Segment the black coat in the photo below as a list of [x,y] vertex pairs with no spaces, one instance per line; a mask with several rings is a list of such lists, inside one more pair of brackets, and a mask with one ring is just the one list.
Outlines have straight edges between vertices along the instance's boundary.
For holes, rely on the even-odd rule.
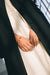
[[18,46],[15,40],[13,31],[11,27],[10,22],[9,20],[6,12],[4,0],[0,0],[0,55],[1,59],[3,56],[5,59],[7,69],[8,73],[8,75],[27,75],[23,62],[19,51]]
[[[5,59],[7,69],[8,73],[8,75],[27,75],[26,70],[25,68],[20,54],[17,43],[16,43],[13,31],[11,27],[9,19],[7,15],[5,5],[4,0],[0,0],[0,55],[1,59],[3,56]],[[34,29],[38,36],[41,42],[42,42],[46,49],[49,54],[50,54],[50,50],[49,52],[50,46],[49,47],[50,44],[50,37],[49,33],[50,31],[50,27],[48,23],[45,19],[41,12],[37,9],[35,5],[34,4],[35,9],[33,9],[32,5],[31,0],[11,0],[11,1],[13,4],[17,9],[23,16],[31,26],[32,28],[33,29]],[[33,23],[33,19],[34,21],[34,26]],[[41,16],[39,14],[40,12]],[[36,24],[38,26],[35,26]],[[40,37],[41,35],[42,37],[43,38]],[[47,29],[47,34],[46,32]],[[40,19],[40,23],[39,21]],[[27,2],[28,1],[30,2]],[[35,27],[35,30],[34,28]]]

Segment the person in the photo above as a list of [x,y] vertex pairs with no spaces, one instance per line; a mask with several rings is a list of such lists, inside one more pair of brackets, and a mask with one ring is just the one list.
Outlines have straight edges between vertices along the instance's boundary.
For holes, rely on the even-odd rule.
[[[0,46],[1,48],[0,49],[1,49],[0,56],[1,56],[5,58],[6,66],[7,66],[7,70],[8,70],[8,75],[14,75],[15,74],[15,75],[27,75],[28,74],[28,75],[33,75],[33,74],[36,75],[38,73],[38,74],[41,74],[39,73],[39,70],[41,70],[41,68],[42,66],[39,69],[37,73],[37,69],[36,69],[37,67],[36,67],[38,62],[38,65],[40,66],[40,63],[37,58],[37,63],[35,63],[36,62],[36,58],[38,57],[36,56],[36,52],[37,50],[32,49],[39,43],[37,35],[35,33],[32,29],[30,29],[30,35],[29,35],[29,27],[27,26],[27,24],[23,18],[18,16],[19,15],[19,13],[17,14],[18,11],[15,10],[11,3],[9,0],[5,0],[5,5],[6,5],[6,11],[5,11],[4,1],[2,0],[2,1],[0,1],[1,4],[3,5],[0,5],[1,8],[3,10],[0,13],[1,16],[0,18],[1,20],[0,19],[1,29],[0,30],[1,32],[3,32],[3,33],[0,33],[1,35],[0,36],[1,36],[1,42],[0,42]],[[44,71],[44,69],[42,68],[43,69],[41,73],[43,74],[46,74],[46,75],[49,73],[49,70],[48,70],[49,68],[47,69],[47,73],[46,73],[46,70]],[[19,31],[16,30],[23,30],[19,32]],[[22,27],[24,28],[24,29],[20,29],[20,28],[22,28]],[[13,31],[14,31],[15,34],[13,34]],[[10,8],[11,8],[11,11],[10,11]],[[6,11],[7,11],[7,14],[6,14]],[[12,25],[12,28],[11,28],[11,25]],[[26,26],[26,27],[23,27],[23,26]],[[27,31],[27,34],[26,34],[26,31]],[[21,18],[23,19],[22,21]],[[14,12],[12,10],[14,10]],[[15,13],[14,15],[13,13]],[[17,25],[17,27],[15,25]],[[12,31],[12,29],[14,30]],[[36,39],[34,40],[34,38]],[[30,52],[30,50],[32,51]],[[4,13],[3,13],[4,10]],[[22,24],[22,27],[21,27]],[[25,67],[24,67],[25,64]],[[10,17],[10,16],[12,16]],[[15,17],[17,17],[15,18]],[[18,19],[18,18],[20,18]],[[25,30],[25,29],[27,29]],[[25,31],[25,33],[24,32]],[[21,33],[23,33],[21,34]],[[40,47],[38,46],[38,47]],[[36,51],[34,52],[34,51]],[[23,61],[22,60],[23,59]],[[34,60],[32,61],[32,60]],[[24,62],[24,64],[23,63]],[[28,63],[26,64],[26,63]],[[42,64],[44,64],[42,63]],[[36,65],[34,66],[34,65]],[[32,68],[30,69],[30,68]],[[26,71],[28,71],[26,72]],[[2,2],[2,3],[1,2]],[[3,9],[2,8],[3,8]],[[16,12],[15,12],[16,11]],[[13,14],[13,15],[12,14]],[[7,15],[8,15],[8,16]],[[9,18],[8,17],[9,17]],[[19,20],[19,21],[18,21]],[[16,21],[17,21],[17,22]],[[20,24],[19,24],[20,23]],[[20,26],[19,25],[20,25]],[[19,28],[19,29],[18,28]],[[32,34],[33,33],[33,34]],[[29,35],[29,36],[28,35]],[[34,35],[34,36],[33,36]],[[29,38],[30,37],[30,38]],[[29,38],[29,39],[28,39]],[[15,41],[16,40],[16,41]],[[32,41],[33,40],[33,41]],[[34,51],[33,51],[34,50]],[[42,51],[41,52],[42,52]],[[22,57],[22,58],[21,57]],[[48,64],[47,64],[48,65]],[[29,67],[28,67],[29,66]],[[46,68],[45,68],[46,69]],[[30,71],[30,72],[29,72]],[[36,71],[36,72],[35,72]]]
[[[15,36],[18,45],[23,51],[29,51],[29,50],[32,50],[33,47],[36,46],[39,43],[38,37],[37,37],[36,33],[31,29],[31,27],[29,26],[30,29],[30,37],[29,40],[27,38],[24,38],[22,35],[20,36],[19,31],[22,32],[20,29],[21,29],[20,27],[22,27],[23,30],[25,30],[26,29],[26,31],[28,31],[29,34],[29,32],[28,29],[26,29],[26,27],[28,28],[28,26],[27,27],[25,21],[23,22],[23,24],[25,23],[25,26],[24,25],[20,25],[20,23],[22,24],[20,21],[22,20],[19,18],[19,16],[20,15],[18,11],[15,10],[15,9],[14,10],[12,4],[9,2],[9,0],[8,1],[6,0],[8,2],[5,2],[6,5],[7,13],[11,22],[11,25],[14,32],[14,33],[16,33]],[[16,24],[14,25],[14,23],[13,22],[15,22]],[[24,26],[24,29],[23,29],[23,26]],[[26,33],[23,31],[23,33]],[[15,22],[15,20],[17,21]],[[11,7],[9,8],[9,7]],[[9,12],[11,12],[9,13]],[[17,14],[15,15],[15,14]],[[15,17],[15,16],[17,16]],[[20,22],[18,23],[18,22]],[[20,30],[18,31],[18,30]],[[8,4],[9,3],[9,4]],[[12,15],[12,16],[11,15]],[[26,35],[25,35],[26,36]],[[20,39],[21,38],[21,39]],[[20,40],[20,41],[19,41]]]
[[13,31],[9,20],[7,14],[5,6],[5,0],[0,0],[0,12],[1,10],[0,15],[0,58],[4,58],[5,60],[6,67],[8,72],[8,75],[27,75],[27,73],[22,60],[18,47],[17,43],[15,39]]
[[[44,59],[46,61],[44,58],[43,51],[42,47],[40,45],[39,40],[37,35],[34,31],[25,20],[20,14],[16,8],[15,9],[10,0],[5,0],[5,4],[7,13],[8,16],[13,30],[16,41],[18,45],[19,50],[24,64],[26,70],[28,75],[34,75],[32,74],[37,75],[38,73],[38,75],[42,74],[47,75],[49,73],[49,67],[48,68],[48,69],[47,68],[46,68],[46,62],[44,66],[43,63],[44,65]],[[38,58],[39,53],[43,54],[41,55],[40,55]],[[39,69],[38,71],[38,67],[35,66],[38,66],[39,64]],[[44,71],[43,69],[45,69],[47,69],[47,70],[47,73],[46,70]],[[42,58],[39,59],[39,57],[41,57],[42,56]],[[48,67],[50,65],[47,64]],[[41,61],[39,60],[41,59]],[[40,70],[40,74],[39,72]],[[42,69],[42,72],[41,70]]]

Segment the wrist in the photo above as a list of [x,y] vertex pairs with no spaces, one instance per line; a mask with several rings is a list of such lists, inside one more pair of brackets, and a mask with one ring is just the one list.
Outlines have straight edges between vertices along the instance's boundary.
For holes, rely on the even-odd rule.
[[15,38],[18,43],[19,39],[22,39],[20,38],[22,37],[17,34],[15,34]]

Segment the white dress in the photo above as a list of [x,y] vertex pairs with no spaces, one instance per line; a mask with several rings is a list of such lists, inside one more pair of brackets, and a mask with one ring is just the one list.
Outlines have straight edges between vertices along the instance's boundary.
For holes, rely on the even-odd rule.
[[[44,47],[39,43],[35,48],[32,49],[34,50],[27,52],[23,52],[19,47],[19,50],[21,54],[22,59],[26,69],[28,75],[50,75],[50,58],[46,51]],[[17,10],[17,9],[14,8],[14,7],[9,0],[5,0],[5,4],[7,13],[11,24],[12,28],[14,32],[15,33],[19,35],[23,36],[29,39],[29,28],[27,24],[27,23],[19,13]]]

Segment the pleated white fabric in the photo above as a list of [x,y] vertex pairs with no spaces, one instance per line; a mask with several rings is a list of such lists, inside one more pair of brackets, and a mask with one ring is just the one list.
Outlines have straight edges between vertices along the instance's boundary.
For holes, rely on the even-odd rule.
[[[28,75],[50,75],[50,58],[45,49],[41,43],[40,43],[34,48],[32,49],[34,50],[27,52],[23,52],[19,47],[19,50],[21,54],[21,56],[23,60],[26,70]],[[29,31],[30,31],[29,27],[27,23],[19,13],[17,10],[18,9],[15,9],[11,2],[9,1],[11,0],[5,0],[5,4],[7,13],[11,24],[12,28],[14,32],[15,33],[19,35],[23,36],[29,39]]]

